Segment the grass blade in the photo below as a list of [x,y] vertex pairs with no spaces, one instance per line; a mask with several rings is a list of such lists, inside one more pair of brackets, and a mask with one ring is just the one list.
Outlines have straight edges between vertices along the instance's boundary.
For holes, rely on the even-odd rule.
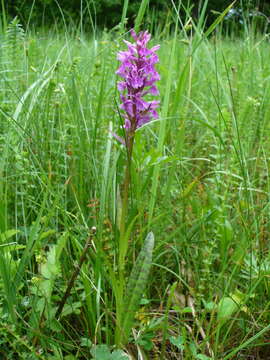
[[149,0],[142,0],[142,2],[141,2],[137,17],[136,17],[134,29],[135,29],[135,32],[138,32],[141,24],[143,20],[144,15],[146,10],[146,8],[149,2]]

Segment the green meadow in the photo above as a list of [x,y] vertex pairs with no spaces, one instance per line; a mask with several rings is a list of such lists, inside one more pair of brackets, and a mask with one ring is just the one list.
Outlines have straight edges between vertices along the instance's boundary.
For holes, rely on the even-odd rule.
[[[1,34],[0,60],[0,359],[54,360],[91,359],[99,360],[156,359],[199,359],[203,360],[266,359],[270,358],[270,299],[269,208],[270,54],[269,37],[265,34],[258,35],[248,23],[241,36],[222,32],[223,13],[216,23],[204,30],[202,16],[197,23],[181,23],[177,17],[173,17],[174,24],[164,28],[148,26],[152,34],[151,45],[160,44],[158,69],[161,79],[158,83],[160,94],[159,118],[138,129],[136,133],[132,160],[128,162],[126,148],[113,135],[123,133],[116,70],[119,66],[117,52],[126,48],[123,39],[130,40],[128,29],[117,28],[113,30],[86,34],[78,29],[73,32],[51,29],[44,31],[25,30],[15,18]],[[123,211],[123,188],[125,169],[129,166],[131,179],[127,209]],[[124,211],[125,232],[120,231]]]

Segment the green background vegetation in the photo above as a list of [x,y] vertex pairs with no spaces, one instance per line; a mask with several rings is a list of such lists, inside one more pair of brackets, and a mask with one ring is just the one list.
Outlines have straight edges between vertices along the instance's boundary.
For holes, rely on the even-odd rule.
[[[143,30],[142,21],[155,34],[150,45],[160,44],[158,70],[162,78],[158,84],[161,104],[158,119],[137,131],[131,168],[132,182],[127,223],[127,252],[124,260],[124,285],[128,284],[124,299],[119,299],[119,219],[124,172],[126,164],[126,150],[112,135],[112,131],[120,134],[122,121],[117,111],[119,96],[116,87],[117,51],[125,49],[123,38],[131,40],[123,24],[115,29],[98,30],[93,19],[91,36],[83,31],[79,21],[86,15],[74,17],[75,31],[64,31],[51,16],[53,26],[35,30],[35,8],[15,13],[8,4],[7,26],[1,30],[0,64],[0,360],[72,360],[76,359],[115,360],[137,359],[139,353],[142,359],[191,360],[270,359],[270,251],[269,247],[270,227],[270,143],[270,86],[269,33],[257,28],[255,23],[245,18],[240,36],[222,22],[225,15],[215,15],[215,23],[205,28],[207,9],[203,7],[194,20],[181,8],[182,19],[174,8],[164,20],[165,26],[159,26],[149,12],[137,14],[136,25]],[[133,328],[120,342],[116,319],[119,314],[126,329]],[[65,294],[70,280],[78,268],[78,264],[82,265],[66,299]],[[61,9],[66,20],[71,18],[63,3]],[[124,318],[127,307],[135,318]],[[11,20],[16,13],[21,17]]]
[[[63,25],[63,17],[68,24],[78,26],[81,18],[83,16],[85,30],[90,30],[93,22],[101,28],[105,26],[110,29],[120,23],[124,0],[63,0],[59,1],[53,0],[2,0],[2,7],[10,18],[18,17],[25,27],[31,19],[31,26],[40,27],[49,26],[53,24],[59,23]],[[156,20],[164,24],[164,18],[168,12],[173,12],[173,6],[171,0],[150,0],[148,6],[149,18],[144,21],[151,21],[151,16],[155,16]],[[266,16],[270,16],[270,5],[268,1],[262,0],[237,0],[235,6],[246,10],[257,9],[263,12]],[[233,1],[227,0],[209,0],[207,7],[207,21],[210,25],[215,18],[217,12],[221,12]],[[141,0],[133,0],[129,2],[127,14],[129,21],[129,27],[133,24],[139,9]],[[205,2],[201,0],[191,1],[193,0],[183,0],[182,5],[188,8],[192,7],[192,16],[197,18]],[[185,12],[181,10],[183,16]]]

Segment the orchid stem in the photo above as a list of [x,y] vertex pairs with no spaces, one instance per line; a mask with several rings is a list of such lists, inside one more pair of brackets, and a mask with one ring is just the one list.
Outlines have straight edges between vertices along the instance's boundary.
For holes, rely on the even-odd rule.
[[132,155],[134,140],[134,136],[133,134],[128,137],[127,142],[127,163],[125,171],[123,187],[122,206],[122,210],[120,224],[120,231],[119,262],[119,269],[120,273],[124,271],[124,263],[127,247],[125,243],[129,239],[125,239],[126,227],[126,223],[128,211],[129,197],[129,192],[131,181],[131,167]]
[[126,235],[126,224],[128,212],[129,198],[129,191],[131,183],[131,164],[133,147],[134,139],[134,135],[129,134],[126,140],[127,154],[127,162],[125,172],[123,185],[122,200],[122,207],[120,223],[119,246],[118,274],[119,278],[118,293],[117,299],[116,320],[116,342],[120,347],[121,340],[123,336],[122,332],[121,323],[123,312],[123,300],[125,284],[125,259],[128,247],[128,238]]

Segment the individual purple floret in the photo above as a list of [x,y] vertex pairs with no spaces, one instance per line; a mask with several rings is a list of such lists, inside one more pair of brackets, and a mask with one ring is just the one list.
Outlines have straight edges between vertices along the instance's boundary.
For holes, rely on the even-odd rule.
[[131,34],[136,43],[133,43],[123,40],[128,47],[127,51],[120,51],[117,55],[117,59],[122,63],[116,73],[124,79],[118,82],[118,89],[121,93],[120,97],[122,103],[119,107],[124,111],[123,115],[125,122],[124,126],[127,134],[131,137],[134,136],[136,129],[154,119],[158,118],[158,114],[156,110],[159,104],[159,101],[147,101],[142,98],[147,94],[158,95],[159,92],[155,84],[160,78],[159,74],[155,69],[155,65],[159,60],[156,52],[159,48],[159,45],[155,46],[150,49],[146,48],[151,36],[147,31],[136,34],[134,30],[131,30]]

